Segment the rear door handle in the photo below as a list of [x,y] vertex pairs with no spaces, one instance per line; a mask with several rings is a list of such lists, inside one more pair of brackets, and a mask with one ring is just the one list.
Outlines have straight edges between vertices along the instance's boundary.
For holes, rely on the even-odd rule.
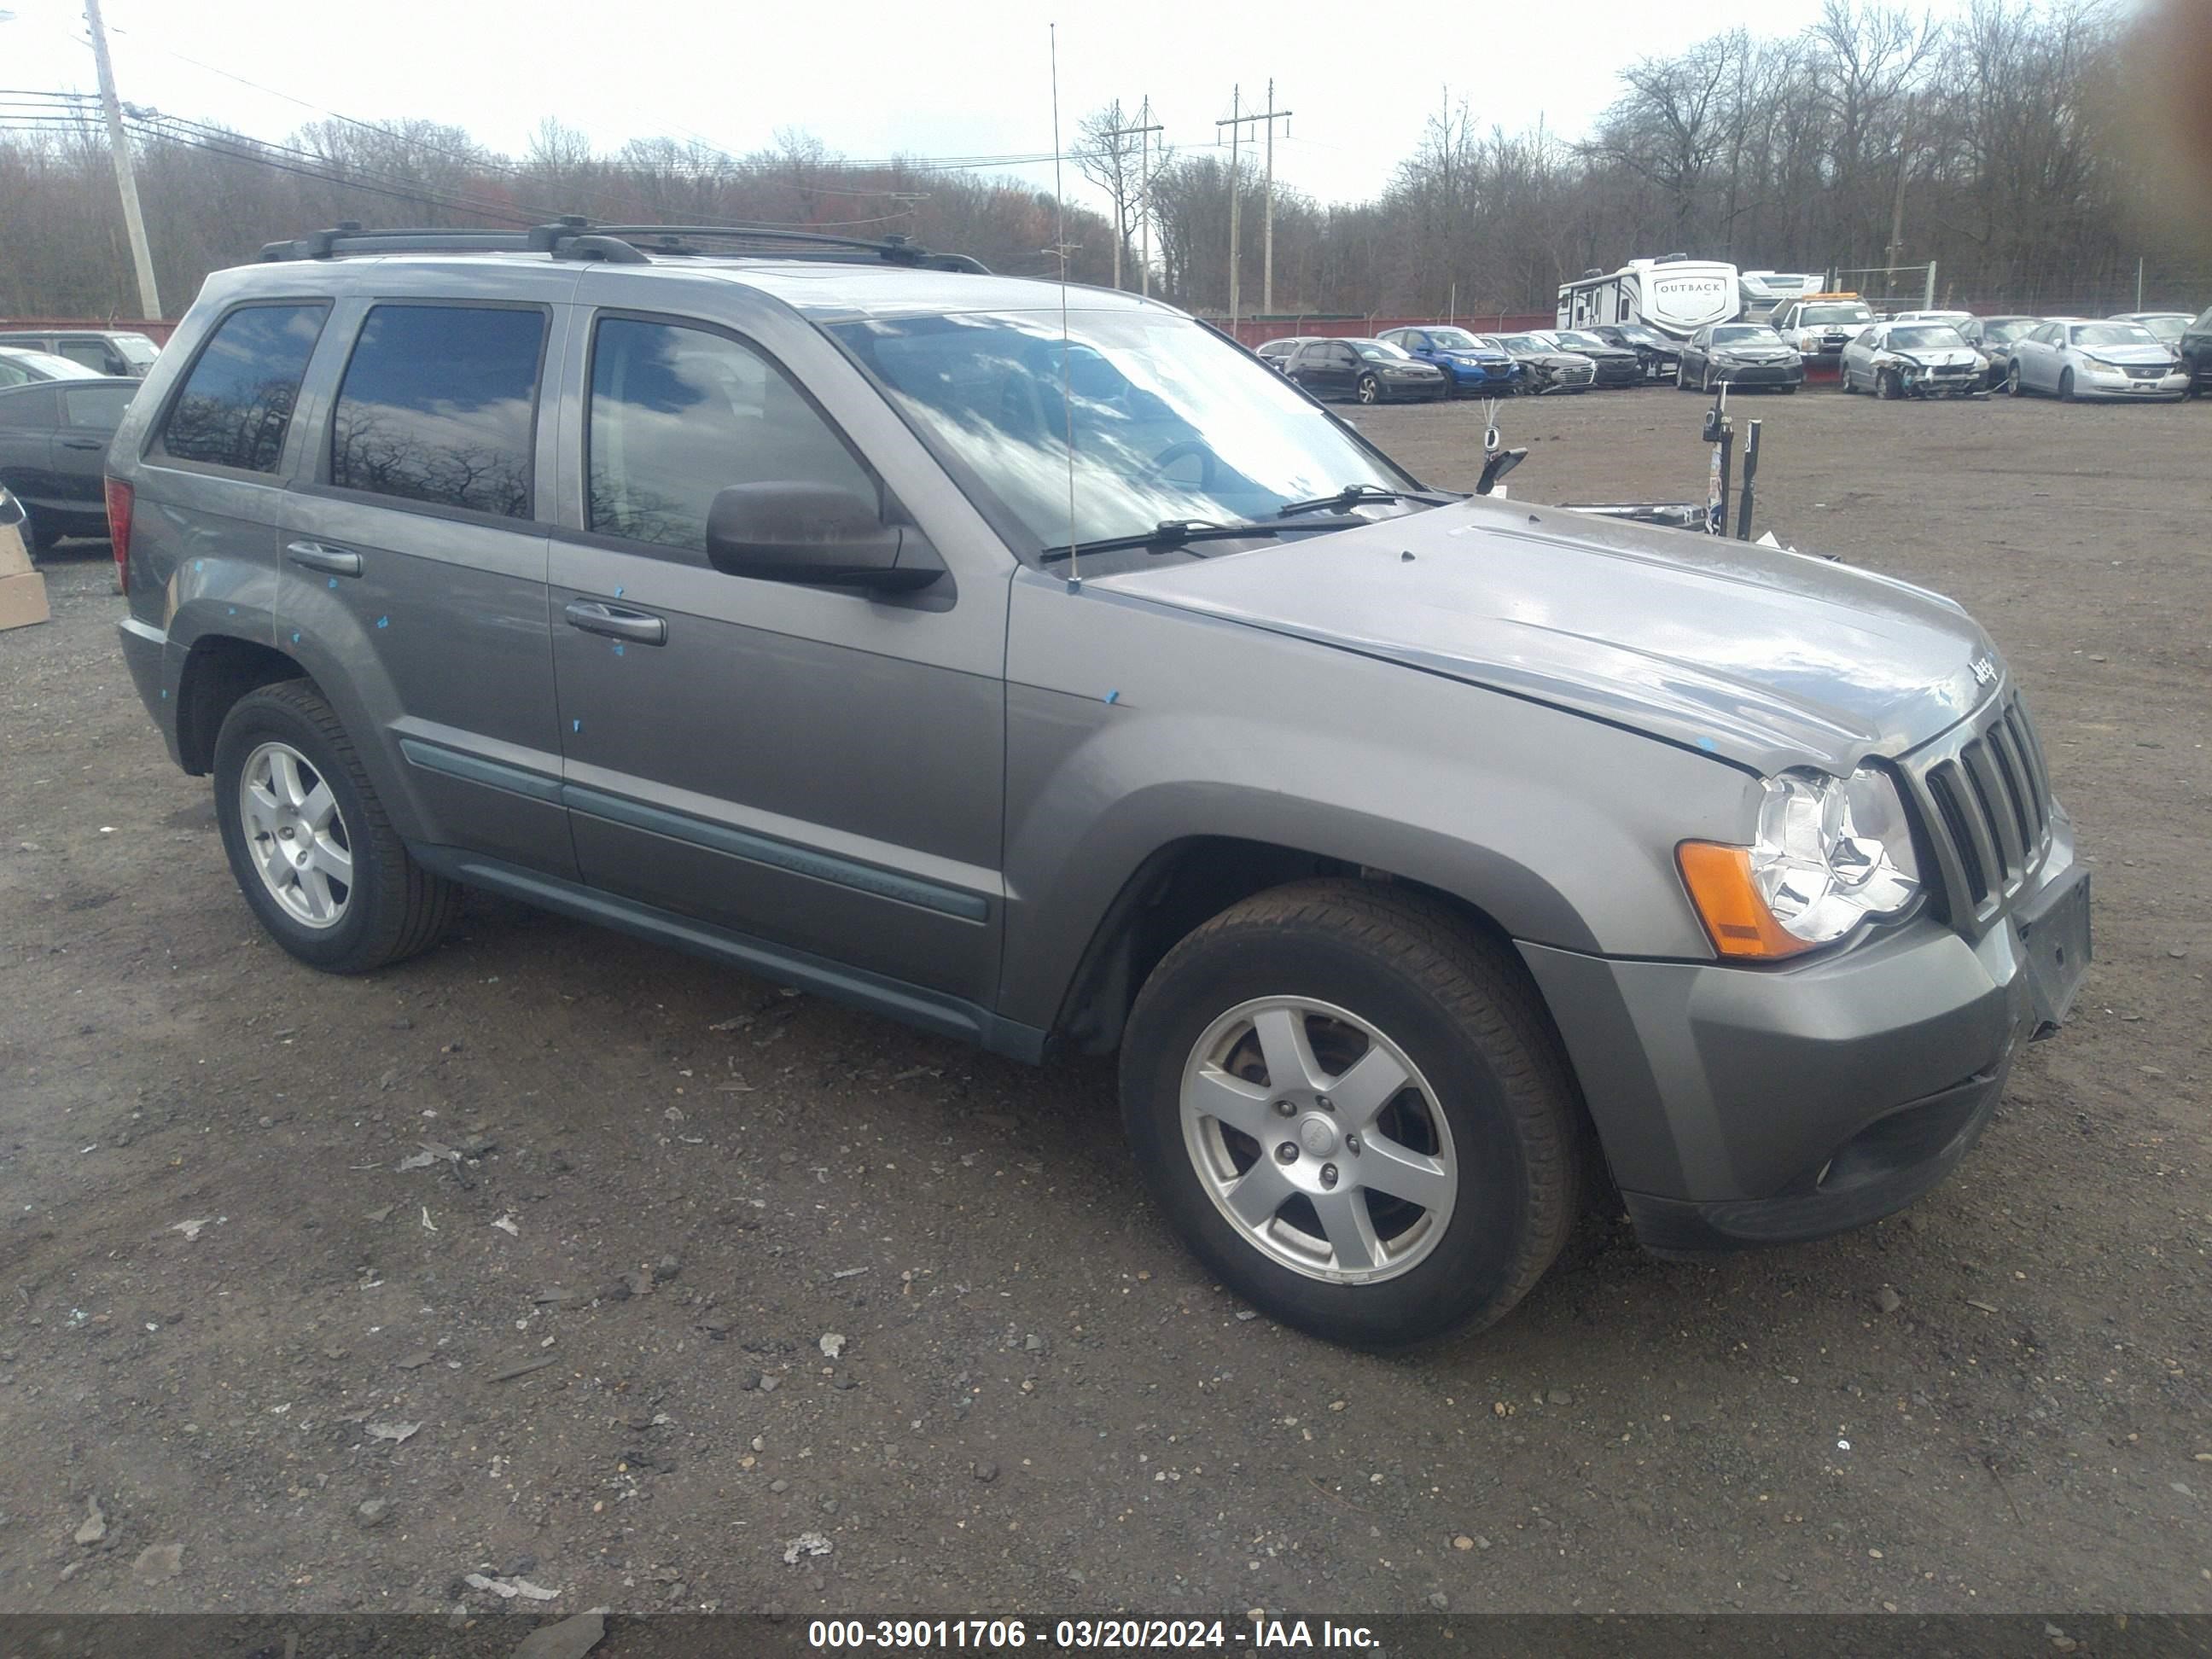
[[657,646],[666,643],[668,625],[663,617],[609,605],[605,602],[579,598],[570,600],[564,608],[564,617],[568,624],[583,631],[626,641]]
[[285,550],[287,559],[301,567],[335,575],[359,576],[362,570],[362,560],[358,553],[310,541],[296,541],[288,544]]
[[109,446],[104,440],[65,438],[58,441],[61,447],[75,450],[105,451]]

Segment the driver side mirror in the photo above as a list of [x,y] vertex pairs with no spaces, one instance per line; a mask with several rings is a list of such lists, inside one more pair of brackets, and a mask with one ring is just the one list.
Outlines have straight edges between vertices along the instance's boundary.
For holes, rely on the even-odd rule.
[[853,586],[879,592],[912,592],[943,577],[945,567],[926,539],[915,527],[886,523],[874,501],[855,492],[816,483],[793,480],[743,484],[722,489],[712,501],[706,526],[706,549],[710,564],[725,574],[811,586]]

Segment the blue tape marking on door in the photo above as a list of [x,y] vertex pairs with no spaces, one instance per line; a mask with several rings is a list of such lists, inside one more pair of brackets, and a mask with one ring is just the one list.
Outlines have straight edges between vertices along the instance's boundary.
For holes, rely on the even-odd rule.
[[1118,702],[1119,693],[1117,690],[1110,690],[1103,701],[1110,705]]
[[621,656],[624,654],[624,645],[620,642],[615,642],[612,647],[612,653],[617,656]]
[[572,732],[580,732],[581,726],[580,719],[572,720]]
[[230,606],[227,608],[227,614],[234,617],[237,614],[237,608],[234,606]]
[[626,591],[624,586],[617,586],[614,591],[614,597],[618,598],[623,597]]
[[376,626],[380,630],[388,627],[389,620],[388,616],[381,616],[377,619]]
[[291,641],[296,645],[301,641],[301,632],[295,630],[291,635]]
[[337,580],[336,577],[331,577],[327,582],[327,586],[334,591],[337,586]]
[[204,571],[204,559],[195,559],[194,563],[194,570],[196,574]]

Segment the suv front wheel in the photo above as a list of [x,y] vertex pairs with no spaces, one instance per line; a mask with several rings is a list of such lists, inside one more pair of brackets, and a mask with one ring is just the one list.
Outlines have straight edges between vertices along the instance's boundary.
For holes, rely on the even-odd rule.
[[1499,1319],[1530,1290],[1563,1248],[1583,1189],[1576,1089],[1546,1015],[1516,963],[1432,899],[1370,884],[1330,880],[1279,889],[1240,903],[1185,938],[1152,974],[1133,1008],[1121,1055],[1121,1097],[1126,1127],[1146,1179],[1188,1244],[1234,1291],[1279,1319],[1325,1338],[1367,1346],[1392,1347]]
[[234,878],[264,927],[293,956],[326,972],[360,974],[415,954],[434,942],[450,918],[456,890],[413,861],[389,822],[340,720],[311,683],[288,681],[260,688],[234,704],[219,731],[212,769],[220,831]]

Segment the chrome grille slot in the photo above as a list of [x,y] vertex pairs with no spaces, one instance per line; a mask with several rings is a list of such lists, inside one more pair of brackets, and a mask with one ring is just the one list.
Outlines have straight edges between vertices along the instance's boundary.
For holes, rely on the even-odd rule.
[[1936,847],[1937,869],[1929,875],[1940,882],[1954,924],[1978,933],[2039,867],[2050,846],[2052,807],[2042,752],[2024,704],[2015,696],[1990,707],[1908,763],[1908,774],[1917,781],[1923,821]]

